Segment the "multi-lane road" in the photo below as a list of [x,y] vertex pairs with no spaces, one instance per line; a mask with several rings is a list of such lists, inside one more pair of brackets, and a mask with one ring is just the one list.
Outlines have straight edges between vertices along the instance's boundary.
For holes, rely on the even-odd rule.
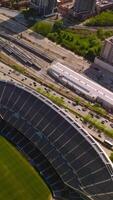
[[[22,74],[18,73],[20,72],[15,71],[8,66],[0,62],[0,79],[6,80],[14,82],[17,82],[30,88],[31,89],[36,90],[36,89],[41,87],[43,90],[47,91],[48,89],[44,86],[38,83],[39,82],[34,82],[32,79],[27,77]],[[106,138],[107,139],[109,138],[102,133],[97,133],[99,132],[95,129],[91,129],[87,124],[87,126],[77,117],[71,113],[67,110],[65,111],[70,115],[84,128],[94,137],[103,142]],[[71,108],[75,110],[81,114],[88,114],[89,111],[88,110],[83,108],[79,105],[72,104],[74,103],[68,99],[63,97],[64,100],[66,104],[67,105]],[[57,96],[62,97],[59,94],[49,89],[50,92],[54,95]],[[109,156],[111,152],[111,151],[103,147],[107,153]],[[105,119],[101,117],[100,120],[101,121],[105,121]],[[109,121],[108,123],[108,127],[110,125]],[[101,134],[101,139],[100,137]]]

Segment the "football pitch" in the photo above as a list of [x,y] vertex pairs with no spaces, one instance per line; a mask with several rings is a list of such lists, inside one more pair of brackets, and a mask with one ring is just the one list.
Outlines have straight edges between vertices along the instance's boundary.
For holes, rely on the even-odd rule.
[[16,150],[16,148],[1,136],[0,137],[0,200],[50,200],[51,198],[51,194],[48,188],[42,179],[38,174],[28,162],[21,154],[21,153]]

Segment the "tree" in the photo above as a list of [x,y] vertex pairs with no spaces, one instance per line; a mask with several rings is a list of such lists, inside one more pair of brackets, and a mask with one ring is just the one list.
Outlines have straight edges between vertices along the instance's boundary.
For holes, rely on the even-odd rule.
[[113,153],[111,153],[110,158],[113,163]]
[[62,20],[58,20],[54,23],[53,28],[53,32],[60,32],[61,28],[62,30],[63,25],[63,21]]
[[34,26],[33,29],[34,31],[39,33],[45,36],[47,36],[49,32],[50,33],[52,30],[52,24],[48,22],[40,21],[41,22],[37,22]]

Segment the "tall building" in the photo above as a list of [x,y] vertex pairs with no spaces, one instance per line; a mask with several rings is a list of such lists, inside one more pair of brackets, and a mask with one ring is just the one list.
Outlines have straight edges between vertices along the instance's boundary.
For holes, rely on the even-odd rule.
[[111,37],[106,39],[102,49],[101,52],[100,57],[97,58],[96,56],[94,63],[103,68],[106,70],[107,70],[113,73],[113,36]]
[[82,13],[80,14],[85,13],[86,13],[90,14],[95,12],[96,2],[96,0],[75,0],[74,3],[74,9],[76,13]]
[[53,13],[55,8],[57,4],[57,0],[31,0],[31,7],[37,10],[37,11],[39,15],[47,15]]

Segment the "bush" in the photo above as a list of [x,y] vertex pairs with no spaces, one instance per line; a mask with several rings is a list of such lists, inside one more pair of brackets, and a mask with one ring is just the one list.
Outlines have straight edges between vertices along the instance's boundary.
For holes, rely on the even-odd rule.
[[111,153],[110,158],[113,163],[113,153]]
[[111,30],[107,31],[109,30],[104,30],[100,28],[97,30],[97,36],[100,40],[104,40],[109,37],[113,36],[113,31]]
[[61,97],[55,96],[50,93],[46,92],[45,90],[41,88],[37,88],[37,92],[41,94],[46,97],[54,103],[60,107],[64,106],[64,101]]
[[88,114],[89,115],[83,116],[84,122],[88,122],[99,130],[102,131],[107,135],[112,138],[113,138],[113,129],[109,128],[105,125],[101,123],[101,122],[96,119],[92,118],[92,116]]
[[38,33],[44,35],[42,36],[47,36],[49,32],[50,33],[52,31],[53,25],[51,23],[43,21],[42,21],[35,23],[35,24],[32,28],[32,30]]
[[53,32],[58,32],[62,29],[63,25],[63,21],[62,20],[58,20],[54,23],[53,28]]
[[91,61],[93,61],[95,57],[95,56],[99,56],[101,50],[102,44],[102,40],[103,40],[107,37],[111,36],[113,33],[113,31],[104,31],[101,29],[97,30],[97,32],[93,32],[85,30],[65,29],[63,28],[63,24],[61,20],[60,21],[58,20],[52,25],[51,23],[43,21],[39,22],[38,22],[34,25],[32,29],[37,32],[47,37],[54,42],[58,43],[56,44],[60,44],[64,47],[74,52],[74,53],[84,57],[85,58]]
[[113,26],[113,11],[107,11],[103,12],[100,14],[94,17],[93,17],[86,21],[85,25],[90,26]]

